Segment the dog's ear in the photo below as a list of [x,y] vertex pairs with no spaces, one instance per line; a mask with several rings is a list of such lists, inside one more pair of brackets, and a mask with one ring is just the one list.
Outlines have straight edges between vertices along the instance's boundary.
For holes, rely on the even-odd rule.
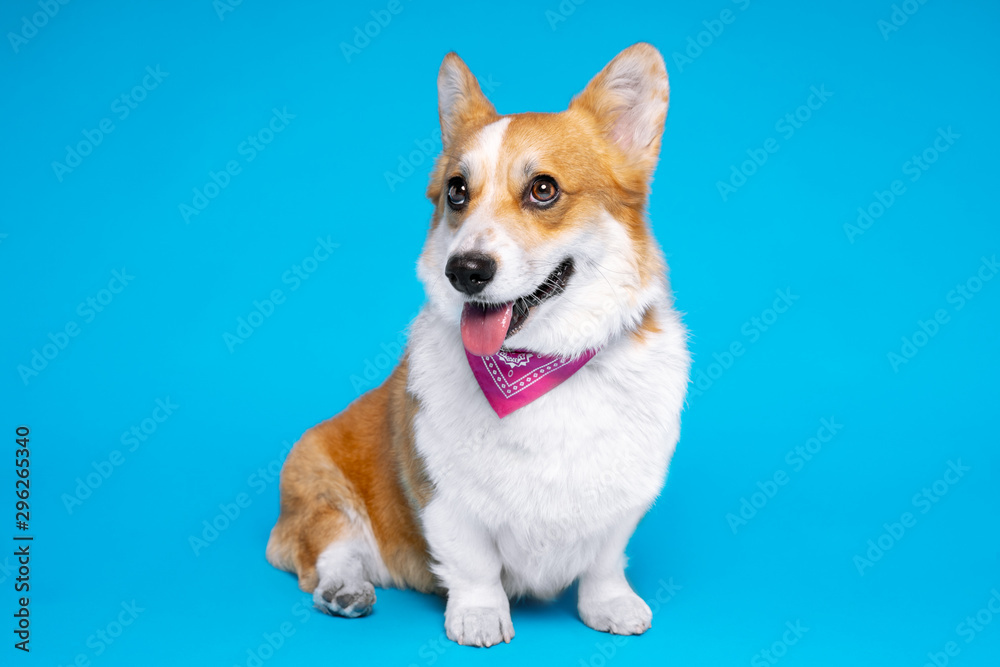
[[495,108],[483,94],[475,77],[457,54],[451,52],[444,57],[438,76],[438,89],[439,111],[443,145],[447,150],[464,126],[496,116]]
[[656,48],[646,43],[637,43],[618,54],[587,86],[570,104],[570,109],[583,111],[593,116],[605,137],[622,151],[630,165],[644,170],[649,177],[656,166],[669,100],[669,87],[667,74],[663,58]]

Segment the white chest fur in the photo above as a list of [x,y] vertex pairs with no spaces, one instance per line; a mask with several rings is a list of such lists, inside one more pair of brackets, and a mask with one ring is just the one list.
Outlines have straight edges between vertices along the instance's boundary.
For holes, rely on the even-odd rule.
[[[426,309],[412,325],[409,362],[409,388],[421,402],[414,426],[416,443],[435,488],[433,503],[476,523],[489,535],[502,560],[504,586],[509,594],[552,595],[571,583],[590,564],[605,536],[622,522],[635,521],[652,505],[662,486],[679,434],[679,419],[688,380],[688,359],[684,331],[675,312],[665,302],[656,305],[658,333],[647,333],[640,341],[626,334],[615,340],[562,385],[501,420],[489,406],[469,368],[457,327],[442,321]],[[427,535],[431,548],[435,552],[434,534]]]

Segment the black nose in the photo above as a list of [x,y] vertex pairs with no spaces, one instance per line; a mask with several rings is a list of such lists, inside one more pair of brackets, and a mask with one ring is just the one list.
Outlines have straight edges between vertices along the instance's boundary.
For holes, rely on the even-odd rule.
[[453,255],[448,261],[445,273],[454,288],[463,293],[471,295],[481,292],[493,278],[496,272],[496,263],[494,259],[486,255],[478,253]]

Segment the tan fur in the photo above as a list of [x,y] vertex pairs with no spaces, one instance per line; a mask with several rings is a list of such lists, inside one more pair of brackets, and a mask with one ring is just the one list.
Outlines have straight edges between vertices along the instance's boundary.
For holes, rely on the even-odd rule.
[[281,473],[281,512],[267,547],[267,559],[276,567],[298,574],[300,588],[311,593],[318,583],[315,567],[319,554],[349,529],[351,515],[369,523],[382,559],[397,586],[429,592],[436,586],[428,567],[427,547],[413,510],[427,502],[433,492],[412,443],[412,420],[417,408],[416,400],[406,392],[407,365],[405,358],[382,386],[362,396],[336,417],[311,428],[291,450]]
[[[439,102],[439,117],[442,130],[442,142],[447,146],[453,143],[454,139],[461,135],[469,136],[474,133],[473,125],[479,125],[483,120],[496,115],[495,108],[483,94],[476,78],[457,54],[452,52],[446,55],[439,70],[438,80]],[[453,104],[440,104],[446,98],[450,99],[454,95]]]
[[637,328],[630,332],[631,337],[638,342],[642,343],[646,342],[648,336],[661,333],[662,332],[657,321],[656,315],[653,308],[647,308]]
[[[435,164],[427,191],[427,197],[434,203],[436,208],[431,222],[431,230],[437,225],[444,202],[445,186],[451,177],[458,175],[457,160],[473,140],[479,130],[499,118],[493,105],[483,94],[476,78],[457,54],[453,52],[446,55],[440,68],[438,78],[439,102],[446,94],[446,90],[461,91],[448,116],[443,115],[442,107],[439,103],[439,117],[442,129],[442,151]],[[461,224],[450,217],[449,224]]]
[[[605,211],[622,223],[632,240],[639,260],[638,270],[642,286],[664,270],[644,217],[650,177],[659,151],[659,137],[631,158],[614,142],[614,94],[605,89],[608,69],[614,60],[574,99],[567,111],[556,113],[528,113],[503,116],[512,120],[505,131],[503,149],[496,168],[507,175],[508,190],[489,214],[514,233],[527,248],[594,219]],[[442,75],[448,71],[468,88],[461,97],[463,103],[451,122],[456,129],[444,134],[442,152],[433,169],[427,195],[435,205],[432,229],[445,211],[448,225],[457,229],[478,207],[482,199],[477,196],[476,174],[462,173],[460,160],[481,128],[500,119],[463,63],[450,54],[442,66]],[[544,174],[554,178],[563,194],[552,206],[542,209],[524,204],[523,193],[535,177]],[[448,180],[456,176],[466,177],[469,189],[469,204],[457,213],[444,205]],[[653,49],[647,68],[663,70],[662,61]]]
[[[319,583],[316,568],[318,556],[334,541],[357,535],[357,522],[367,526],[375,537],[380,557],[396,586],[427,592],[437,589],[417,512],[429,502],[435,492],[414,443],[413,421],[420,404],[407,390],[408,363],[405,357],[383,385],[359,398],[337,416],[307,431],[290,453],[281,473],[281,510],[267,547],[267,558],[274,566],[298,574],[300,588],[311,593]],[[633,241],[640,282],[645,284],[665,270],[645,220],[645,203],[659,147],[659,135],[650,145],[623,150],[615,128],[618,101],[606,67],[563,112],[556,114],[524,113],[510,117],[496,168],[506,175],[507,191],[495,194],[492,215],[526,247],[554,241],[559,235],[609,214],[621,223]],[[460,161],[476,140],[480,130],[501,118],[482,93],[474,76],[455,54],[447,55],[438,76],[439,99],[448,99],[447,115],[441,115],[443,149],[434,166],[426,195],[435,205],[431,229],[442,219],[454,229],[483,202],[476,190],[485,186]],[[553,177],[564,195],[547,208],[524,205],[524,193],[534,178],[543,174]],[[461,174],[469,184],[469,205],[457,213],[445,204],[448,180]],[[655,314],[649,309],[632,336],[639,340],[660,331]],[[663,70],[662,60],[651,46],[639,45],[649,68]]]
[[[656,120],[658,127],[647,145],[633,147],[632,159],[628,160],[630,168],[643,172],[648,177],[655,168],[660,149],[661,137],[666,117],[666,108],[669,103],[669,91],[665,66],[661,56],[653,46],[645,43],[637,43],[617,56],[596,75],[570,105],[570,110],[585,111],[596,122],[602,135],[611,138],[619,138],[615,126],[626,111],[622,104],[622,98],[615,88],[611,73],[622,59],[640,57],[643,63],[642,78],[664,82],[664,89],[658,93],[663,104],[663,112]],[[638,78],[638,73],[633,72],[629,78]]]

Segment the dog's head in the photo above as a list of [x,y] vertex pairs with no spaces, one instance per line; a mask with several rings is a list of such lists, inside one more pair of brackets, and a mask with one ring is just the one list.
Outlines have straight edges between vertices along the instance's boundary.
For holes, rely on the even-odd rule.
[[607,343],[613,336],[639,327],[653,298],[662,291],[664,263],[643,216],[649,184],[657,161],[669,97],[668,81],[663,59],[654,47],[641,43],[628,48],[611,61],[561,113],[498,115],[464,62],[454,53],[445,57],[437,80],[443,149],[432,174],[428,195],[436,208],[418,270],[433,310],[460,328],[464,345],[470,353],[484,356],[496,353],[502,347],[570,357]]

